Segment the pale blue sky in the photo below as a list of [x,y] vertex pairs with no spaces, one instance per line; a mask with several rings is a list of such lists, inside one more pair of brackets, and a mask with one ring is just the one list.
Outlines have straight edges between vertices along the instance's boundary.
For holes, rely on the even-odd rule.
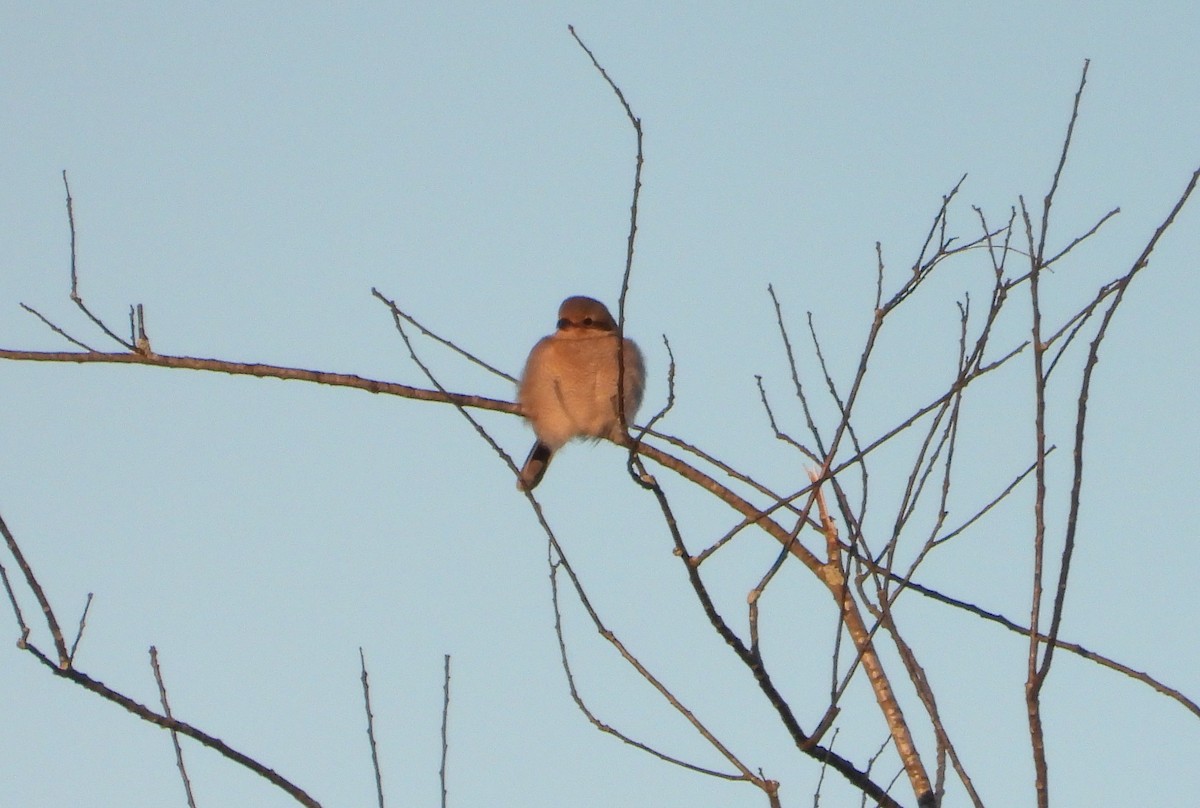
[[[969,173],[952,220],[969,237],[976,204],[1000,222],[1020,195],[1037,202],[1048,187],[1084,58],[1092,67],[1050,242],[1060,246],[1116,205],[1123,213],[1056,275],[1049,310],[1060,313],[1129,265],[1200,162],[1200,10],[1193,3],[1099,4],[734,4],[363,4],[338,10],[317,4],[1,3],[0,19],[0,347],[56,350],[67,346],[16,305],[22,301],[101,346],[67,299],[68,236],[60,171],[71,174],[84,294],[95,310],[120,325],[130,302],[143,302],[158,352],[302,366],[424,385],[371,287],[513,374],[568,293],[616,300],[624,256],[634,139],[620,107],[566,30],[573,22],[645,121],[646,167],[628,330],[648,353],[648,412],[666,397],[664,332],[676,353],[678,405],[665,427],[783,490],[799,488],[805,463],[771,438],[753,380],[760,373],[790,431],[803,432],[765,287],[774,283],[799,344],[811,310],[841,382],[849,379],[870,315],[877,240],[898,284],[946,190]],[[138,699],[157,701],[146,649],[156,643],[177,714],[276,768],[329,807],[374,804],[358,677],[358,646],[367,651],[389,804],[437,805],[442,654],[452,653],[451,806],[765,806],[760,792],[666,766],[593,731],[569,700],[553,634],[543,536],[506,469],[452,408],[346,390],[149,368],[0,363],[0,511],[23,545],[65,623],[73,627],[88,591],[96,596],[77,662],[83,670]],[[1133,287],[1103,354],[1092,403],[1087,498],[1063,634],[1200,697],[1196,539],[1196,312],[1200,218],[1193,202]],[[569,447],[538,493],[609,625],[752,765],[783,782],[784,805],[809,805],[819,769],[796,753],[692,599],[652,499],[628,480],[612,446]],[[168,736],[46,673],[9,643],[1,643],[0,806],[183,806]],[[1173,702],[1115,674],[1062,654],[1048,680],[1046,715],[1053,795],[1056,805],[1191,805],[1199,788],[1200,722]],[[900,612],[987,805],[1034,804],[1022,696],[1025,645],[1016,636],[910,597]],[[860,429],[877,435],[940,383],[953,358],[954,300],[988,282],[980,260],[963,260],[915,302],[881,353],[862,405]],[[1020,620],[1028,613],[1028,496],[928,562],[923,580]],[[775,669],[808,728],[822,712],[833,623],[828,596],[799,572],[781,578],[764,604]],[[703,766],[721,762],[567,609],[579,683],[603,720]],[[969,406],[959,515],[986,500],[1031,459],[1026,363]],[[184,746],[200,806],[289,805],[284,794],[192,743]],[[746,534],[712,581],[733,616],[775,551],[769,538]],[[737,520],[665,475],[692,547],[708,544]],[[423,355],[453,389],[509,398],[511,387],[427,343]],[[861,764],[884,736],[871,705],[845,715],[834,748]],[[523,456],[530,434],[514,417],[480,416],[511,454]],[[904,467],[881,457],[874,478],[881,510]],[[832,775],[822,805],[858,804]]]

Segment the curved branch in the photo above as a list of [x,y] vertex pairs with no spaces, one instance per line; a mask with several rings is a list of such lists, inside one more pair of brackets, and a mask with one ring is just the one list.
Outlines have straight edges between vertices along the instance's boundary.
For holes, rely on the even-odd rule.
[[261,363],[245,363],[217,359],[157,354],[90,352],[49,352],[0,349],[0,359],[84,364],[91,363],[125,364],[205,371],[257,377],[309,382],[364,390],[372,393],[394,395],[417,400],[434,401],[516,414],[520,411],[517,404],[481,396],[426,389],[349,374],[320,371]]

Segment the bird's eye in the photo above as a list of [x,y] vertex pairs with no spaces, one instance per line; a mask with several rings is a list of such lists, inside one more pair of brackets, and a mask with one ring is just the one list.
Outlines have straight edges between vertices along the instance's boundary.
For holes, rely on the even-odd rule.
[[585,317],[583,321],[583,326],[591,326],[595,323],[591,317]]

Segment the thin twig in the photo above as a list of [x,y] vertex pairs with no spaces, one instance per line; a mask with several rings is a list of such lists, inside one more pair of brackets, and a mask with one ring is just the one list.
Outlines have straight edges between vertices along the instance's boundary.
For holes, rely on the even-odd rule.
[[1041,221],[1041,231],[1036,247],[1030,238],[1030,250],[1035,257],[1033,261],[1038,269],[1045,268],[1050,263],[1044,260],[1044,251],[1048,232],[1051,208],[1069,152],[1086,82],[1090,59],[1085,59],[1066,134],[1064,138],[1059,160],[1049,190],[1043,200],[1043,211]]
[[98,317],[88,308],[79,292],[79,281],[77,267],[77,256],[76,229],[72,199],[66,170],[62,174],[66,196],[66,203],[70,233],[70,278],[71,284],[69,297],[84,314],[107,336],[130,351],[137,350],[132,342],[127,342],[116,334]]
[[756,374],[755,379],[759,392],[761,402],[768,419],[769,424],[774,434],[775,438],[793,447],[813,463],[821,463],[819,455],[782,430],[777,421],[772,407],[768,399],[761,375]]
[[[1041,334],[1040,280],[1042,269],[1039,250],[1034,247],[1030,218],[1023,197],[1020,202],[1031,254],[1031,262],[1029,286],[1034,404],[1033,422],[1035,447],[1035,490],[1033,506],[1033,562],[1030,604],[1030,635],[1026,661],[1027,674],[1025,686],[1025,697],[1031,749],[1034,761],[1034,784],[1038,808],[1049,808],[1048,764],[1046,757],[1044,732],[1040,706],[1040,682],[1038,678],[1038,656],[1040,647],[1037,640],[1042,602],[1046,530],[1047,478],[1047,434],[1046,430],[1047,386],[1044,363],[1046,347]],[[1054,190],[1046,198],[1047,213]],[[1043,226],[1042,241],[1044,245],[1045,230]]]
[[[320,808],[320,804],[300,788],[268,767],[196,727],[167,715],[158,714],[144,705],[111,688],[70,665],[69,658],[57,621],[41,586],[19,547],[14,536],[0,515],[0,531],[4,536],[10,551],[22,569],[27,584],[34,593],[42,607],[44,616],[54,639],[58,662],[54,661],[27,639],[29,629],[23,628],[25,637],[19,646],[32,655],[58,677],[66,679],[103,698],[122,707],[142,720],[172,731],[187,735],[232,761],[257,774],[286,792],[300,803],[310,808]],[[17,603],[13,597],[14,610]]]
[[[809,431],[817,447],[816,453],[810,451],[805,447],[793,441],[793,444],[803,451],[813,462],[820,463],[819,455],[824,456],[826,452],[824,443],[814,417],[800,377],[797,363],[778,298],[772,285],[768,283],[768,292],[775,310],[776,321],[783,344],[796,396],[800,402]],[[765,393],[763,393],[764,405],[766,405]],[[780,434],[776,427],[776,435]],[[772,415],[772,425],[774,420]]]
[[86,625],[87,616],[93,600],[93,593],[89,592],[86,599],[85,606],[81,614],[76,635],[68,655],[68,664],[73,664],[77,650],[83,635]]
[[5,568],[2,563],[0,566],[0,576],[14,612],[14,613],[21,635],[17,642],[18,648],[23,648],[30,634],[30,629],[25,620]]
[[[175,753],[177,766],[183,783],[189,808],[197,808],[189,777],[186,769],[181,747],[176,730],[172,728],[170,734]],[[149,653],[152,668],[158,688],[164,716],[172,720],[173,718],[169,703],[167,692],[159,663],[157,650],[155,646],[150,646]]]
[[[963,522],[957,527],[935,538],[931,542],[933,546],[937,546],[953,539],[965,531],[1012,493],[1018,485],[1030,475],[1036,469],[1036,464],[1032,464],[1019,475],[1001,492],[984,506]],[[1056,447],[1050,447],[1048,453],[1053,451]]]
[[377,794],[377,801],[379,808],[385,808],[385,801],[382,780],[381,769],[378,756],[378,749],[374,729],[374,721],[370,698],[369,680],[365,660],[365,653],[360,645],[359,650],[360,654],[361,680],[367,723],[367,733]]
[[[563,628],[558,579],[558,571],[568,569],[568,565],[564,565],[561,557],[555,559],[552,552],[550,562],[551,599],[555,618],[555,630],[560,652],[560,660],[566,676],[570,694],[577,707],[589,722],[597,729],[616,738],[624,743],[647,753],[663,761],[697,773],[732,781],[739,781],[744,779],[741,774],[724,772],[698,765],[667,754],[627,735],[601,720],[589,707],[578,689],[570,662]],[[553,544],[548,545],[553,552]]]
[[159,714],[140,703],[118,692],[76,668],[61,668],[33,644],[27,643],[25,649],[57,676],[66,679],[103,698],[122,707],[142,720],[187,736],[212,749],[228,759],[257,774],[286,792],[302,805],[312,808],[321,808],[320,804],[299,787],[273,770],[215,737],[185,722]]
[[1077,246],[1095,234],[1111,218],[1120,213],[1120,208],[1118,207],[1110,210],[1104,215],[1087,231],[1074,239],[1058,253],[1044,262],[1044,267],[1050,266],[1065,256]]
[[[970,602],[951,596],[913,580],[899,573],[887,571],[880,567],[874,567],[873,571],[881,573],[902,586],[892,596],[893,603],[901,591],[912,591],[926,598],[972,614],[986,621],[995,623],[1024,637],[1030,637],[1029,628],[999,613],[990,611]],[[1181,692],[1163,683],[1143,671],[1138,671],[1111,658],[1072,642],[1057,639],[1052,643],[1056,649],[1067,651],[1097,664],[1123,674],[1150,687],[1157,692],[1174,700],[1200,719],[1200,704],[1189,699]],[[855,555],[854,560],[870,567],[874,564],[870,559]],[[1045,634],[1037,634],[1038,642],[1047,643],[1050,638]]]
[[[616,95],[634,129],[636,140],[635,166],[625,264],[618,301],[617,334],[617,356],[618,372],[616,389],[623,392],[626,367],[625,356],[625,308],[632,272],[638,221],[638,207],[642,183],[641,179],[644,162],[642,122],[634,113],[623,92],[599,62],[593,53],[577,34],[573,25],[568,25],[569,32],[591,61],[593,65]],[[629,413],[625,413],[625,397],[622,392],[616,396],[618,421],[623,429],[627,429]],[[633,462],[635,449],[631,447],[630,462]]]
[[[813,808],[819,808],[820,800],[820,794],[828,767],[826,764],[822,763],[817,784],[814,791],[813,800]],[[834,730],[834,733],[829,744],[831,749],[836,740],[838,730]]]
[[376,288],[372,287],[371,291],[372,295],[388,306],[392,313],[408,322],[418,329],[421,333],[457,353],[472,363],[509,382],[517,383],[516,377],[499,369],[459,346],[452,341],[439,335],[428,328],[410,314],[399,308],[393,300],[385,296]]
[[441,789],[441,808],[447,808],[447,771],[448,749],[448,722],[450,702],[450,679],[451,657],[447,653],[444,657],[444,679],[443,702],[441,733],[441,763],[439,771],[439,777]]
[[[810,311],[807,316],[808,328],[814,352],[826,383],[827,390],[845,421],[845,427],[855,453],[861,455],[862,447],[855,429],[849,418],[843,399],[839,393],[816,330],[814,316]],[[862,540],[861,521],[866,514],[870,487],[870,480],[866,462],[859,462],[861,493],[857,515],[849,505],[842,486],[837,477],[826,475],[832,484],[853,543]]]
[[19,303],[23,309],[32,314],[53,331],[61,336],[73,344],[89,352],[95,353],[97,352],[94,348],[70,335],[66,331],[55,324],[35,309],[24,303]]
[[1099,348],[1133,278],[1147,265],[1159,239],[1185,205],[1196,186],[1200,173],[1198,168],[1168,216],[1156,230],[1129,271],[1120,281],[1112,302],[1104,313],[1100,326],[1090,346],[1077,399],[1074,442],[1072,487],[1070,492],[1066,534],[1061,558],[1047,646],[1036,675],[1036,687],[1040,688],[1049,670],[1064,608],[1069,573],[1073,556],[1082,499],[1081,495],[1084,469],[1084,443],[1088,401],[1092,378],[1099,359]]
[[668,357],[667,386],[667,400],[657,413],[650,418],[646,425],[637,430],[637,434],[630,443],[627,461],[627,471],[633,480],[643,487],[647,487],[650,483],[645,479],[648,475],[638,453],[638,448],[647,434],[654,434],[651,429],[668,414],[675,404],[675,387],[676,365],[675,358],[668,339],[664,333],[662,337]]
[[[58,659],[58,667],[63,670],[70,668],[70,657],[58,621],[42,588],[10,530],[0,514],[0,533],[4,536],[10,552],[18,564],[27,584],[40,605],[53,640]],[[23,626],[23,633],[28,636],[28,628]],[[13,598],[14,609],[17,603]]]

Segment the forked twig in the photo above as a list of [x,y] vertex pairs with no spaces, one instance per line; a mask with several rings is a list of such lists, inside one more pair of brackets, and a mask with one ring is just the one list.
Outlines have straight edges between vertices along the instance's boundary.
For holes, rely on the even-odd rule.
[[111,688],[69,664],[69,656],[56,619],[42,588],[8,526],[0,515],[0,531],[4,536],[11,554],[17,559],[28,586],[40,603],[55,643],[58,661],[54,661],[28,640],[29,632],[22,619],[6,575],[3,576],[22,629],[23,638],[19,646],[29,653],[56,676],[67,680],[123,708],[142,720],[173,732],[185,735],[212,749],[233,762],[257,774],[281,789],[306,808],[321,808],[319,803],[298,786],[261,763],[202,730],[166,714],[160,714],[129,697]]
[[298,802],[308,808],[322,808],[319,803],[298,786],[258,761],[235,749],[219,739],[187,723],[158,713],[75,668],[60,668],[36,646],[27,643],[25,649],[57,676],[66,679],[103,698],[122,707],[144,721],[187,736],[212,749],[228,759],[257,774],[287,793]]
[[[1160,238],[1186,204],[1200,179],[1200,169],[1197,169],[1165,220],[1155,231],[1130,269],[1120,280],[1112,302],[1104,313],[1098,330],[1090,345],[1077,399],[1074,441],[1072,487],[1069,496],[1069,509],[1066,534],[1061,558],[1047,645],[1036,675],[1036,684],[1039,689],[1049,670],[1060,626],[1077,532],[1084,468],[1084,444],[1089,395],[1093,374],[1098,363],[1100,346],[1132,280],[1146,265]],[[1031,625],[1031,630],[1036,630],[1036,625]]]
[[[58,621],[42,588],[8,526],[0,514],[0,532],[3,536],[11,553],[21,570],[27,585],[34,594],[42,610],[44,619],[51,634],[58,657],[58,669],[65,670],[70,667],[70,657]],[[20,620],[20,615],[16,600],[9,588],[10,597]],[[29,634],[28,627],[21,620],[23,633],[27,638]]]

